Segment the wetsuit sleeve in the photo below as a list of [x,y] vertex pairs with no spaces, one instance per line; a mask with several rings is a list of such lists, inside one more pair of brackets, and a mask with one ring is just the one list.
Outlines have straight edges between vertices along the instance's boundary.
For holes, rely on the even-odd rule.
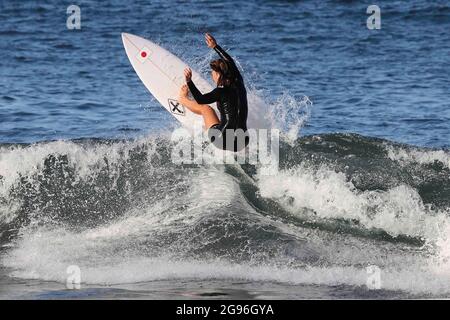
[[198,104],[206,104],[213,103],[219,101],[220,97],[220,94],[218,88],[216,88],[210,92],[205,94],[203,94],[199,91],[195,85],[191,79],[187,84],[189,88],[192,95]]
[[242,77],[234,61],[229,54],[218,45],[217,44],[214,48],[214,49],[223,60],[227,63],[230,70],[233,74],[234,76],[239,78],[242,79]]

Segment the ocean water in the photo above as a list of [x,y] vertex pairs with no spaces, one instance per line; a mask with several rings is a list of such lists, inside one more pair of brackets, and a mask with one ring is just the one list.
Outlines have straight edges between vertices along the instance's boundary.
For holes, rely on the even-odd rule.
[[[263,298],[282,299],[339,299],[448,298],[450,294],[450,32],[450,1],[409,1],[377,1],[381,11],[381,30],[369,30],[366,26],[368,4],[357,1],[141,1],[77,2],[81,10],[81,30],[68,30],[66,25],[68,1],[0,1],[0,237],[0,299],[100,299],[107,298],[156,299]],[[208,77],[208,62],[216,56],[203,43],[203,32],[211,32],[239,63],[247,85],[250,103],[258,106],[262,116],[273,119],[273,127],[281,130],[279,173],[264,176],[256,165],[177,165],[169,160],[173,145],[169,135],[179,125],[149,94],[131,67],[122,45],[121,32],[133,33],[155,41],[177,55]],[[81,290],[67,290],[68,266],[76,266],[80,269]],[[371,289],[370,282],[376,278],[379,286]]]

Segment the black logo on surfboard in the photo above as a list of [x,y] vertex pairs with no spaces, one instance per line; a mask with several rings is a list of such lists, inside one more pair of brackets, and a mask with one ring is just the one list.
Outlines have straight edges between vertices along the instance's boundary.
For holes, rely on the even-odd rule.
[[184,106],[180,104],[177,100],[172,99],[168,99],[169,107],[171,112],[177,115],[181,115],[183,116],[185,115],[185,111]]

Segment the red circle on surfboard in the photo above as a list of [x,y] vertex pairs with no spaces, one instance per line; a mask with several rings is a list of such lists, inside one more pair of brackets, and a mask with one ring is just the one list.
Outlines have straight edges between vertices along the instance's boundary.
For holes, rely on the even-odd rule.
[[147,53],[144,51],[141,52],[141,57],[144,58],[147,56]]

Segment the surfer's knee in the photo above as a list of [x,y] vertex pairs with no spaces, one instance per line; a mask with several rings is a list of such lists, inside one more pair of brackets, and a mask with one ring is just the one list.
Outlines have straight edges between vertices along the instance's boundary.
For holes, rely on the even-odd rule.
[[201,113],[204,114],[210,114],[212,112],[216,112],[208,105],[201,105]]

